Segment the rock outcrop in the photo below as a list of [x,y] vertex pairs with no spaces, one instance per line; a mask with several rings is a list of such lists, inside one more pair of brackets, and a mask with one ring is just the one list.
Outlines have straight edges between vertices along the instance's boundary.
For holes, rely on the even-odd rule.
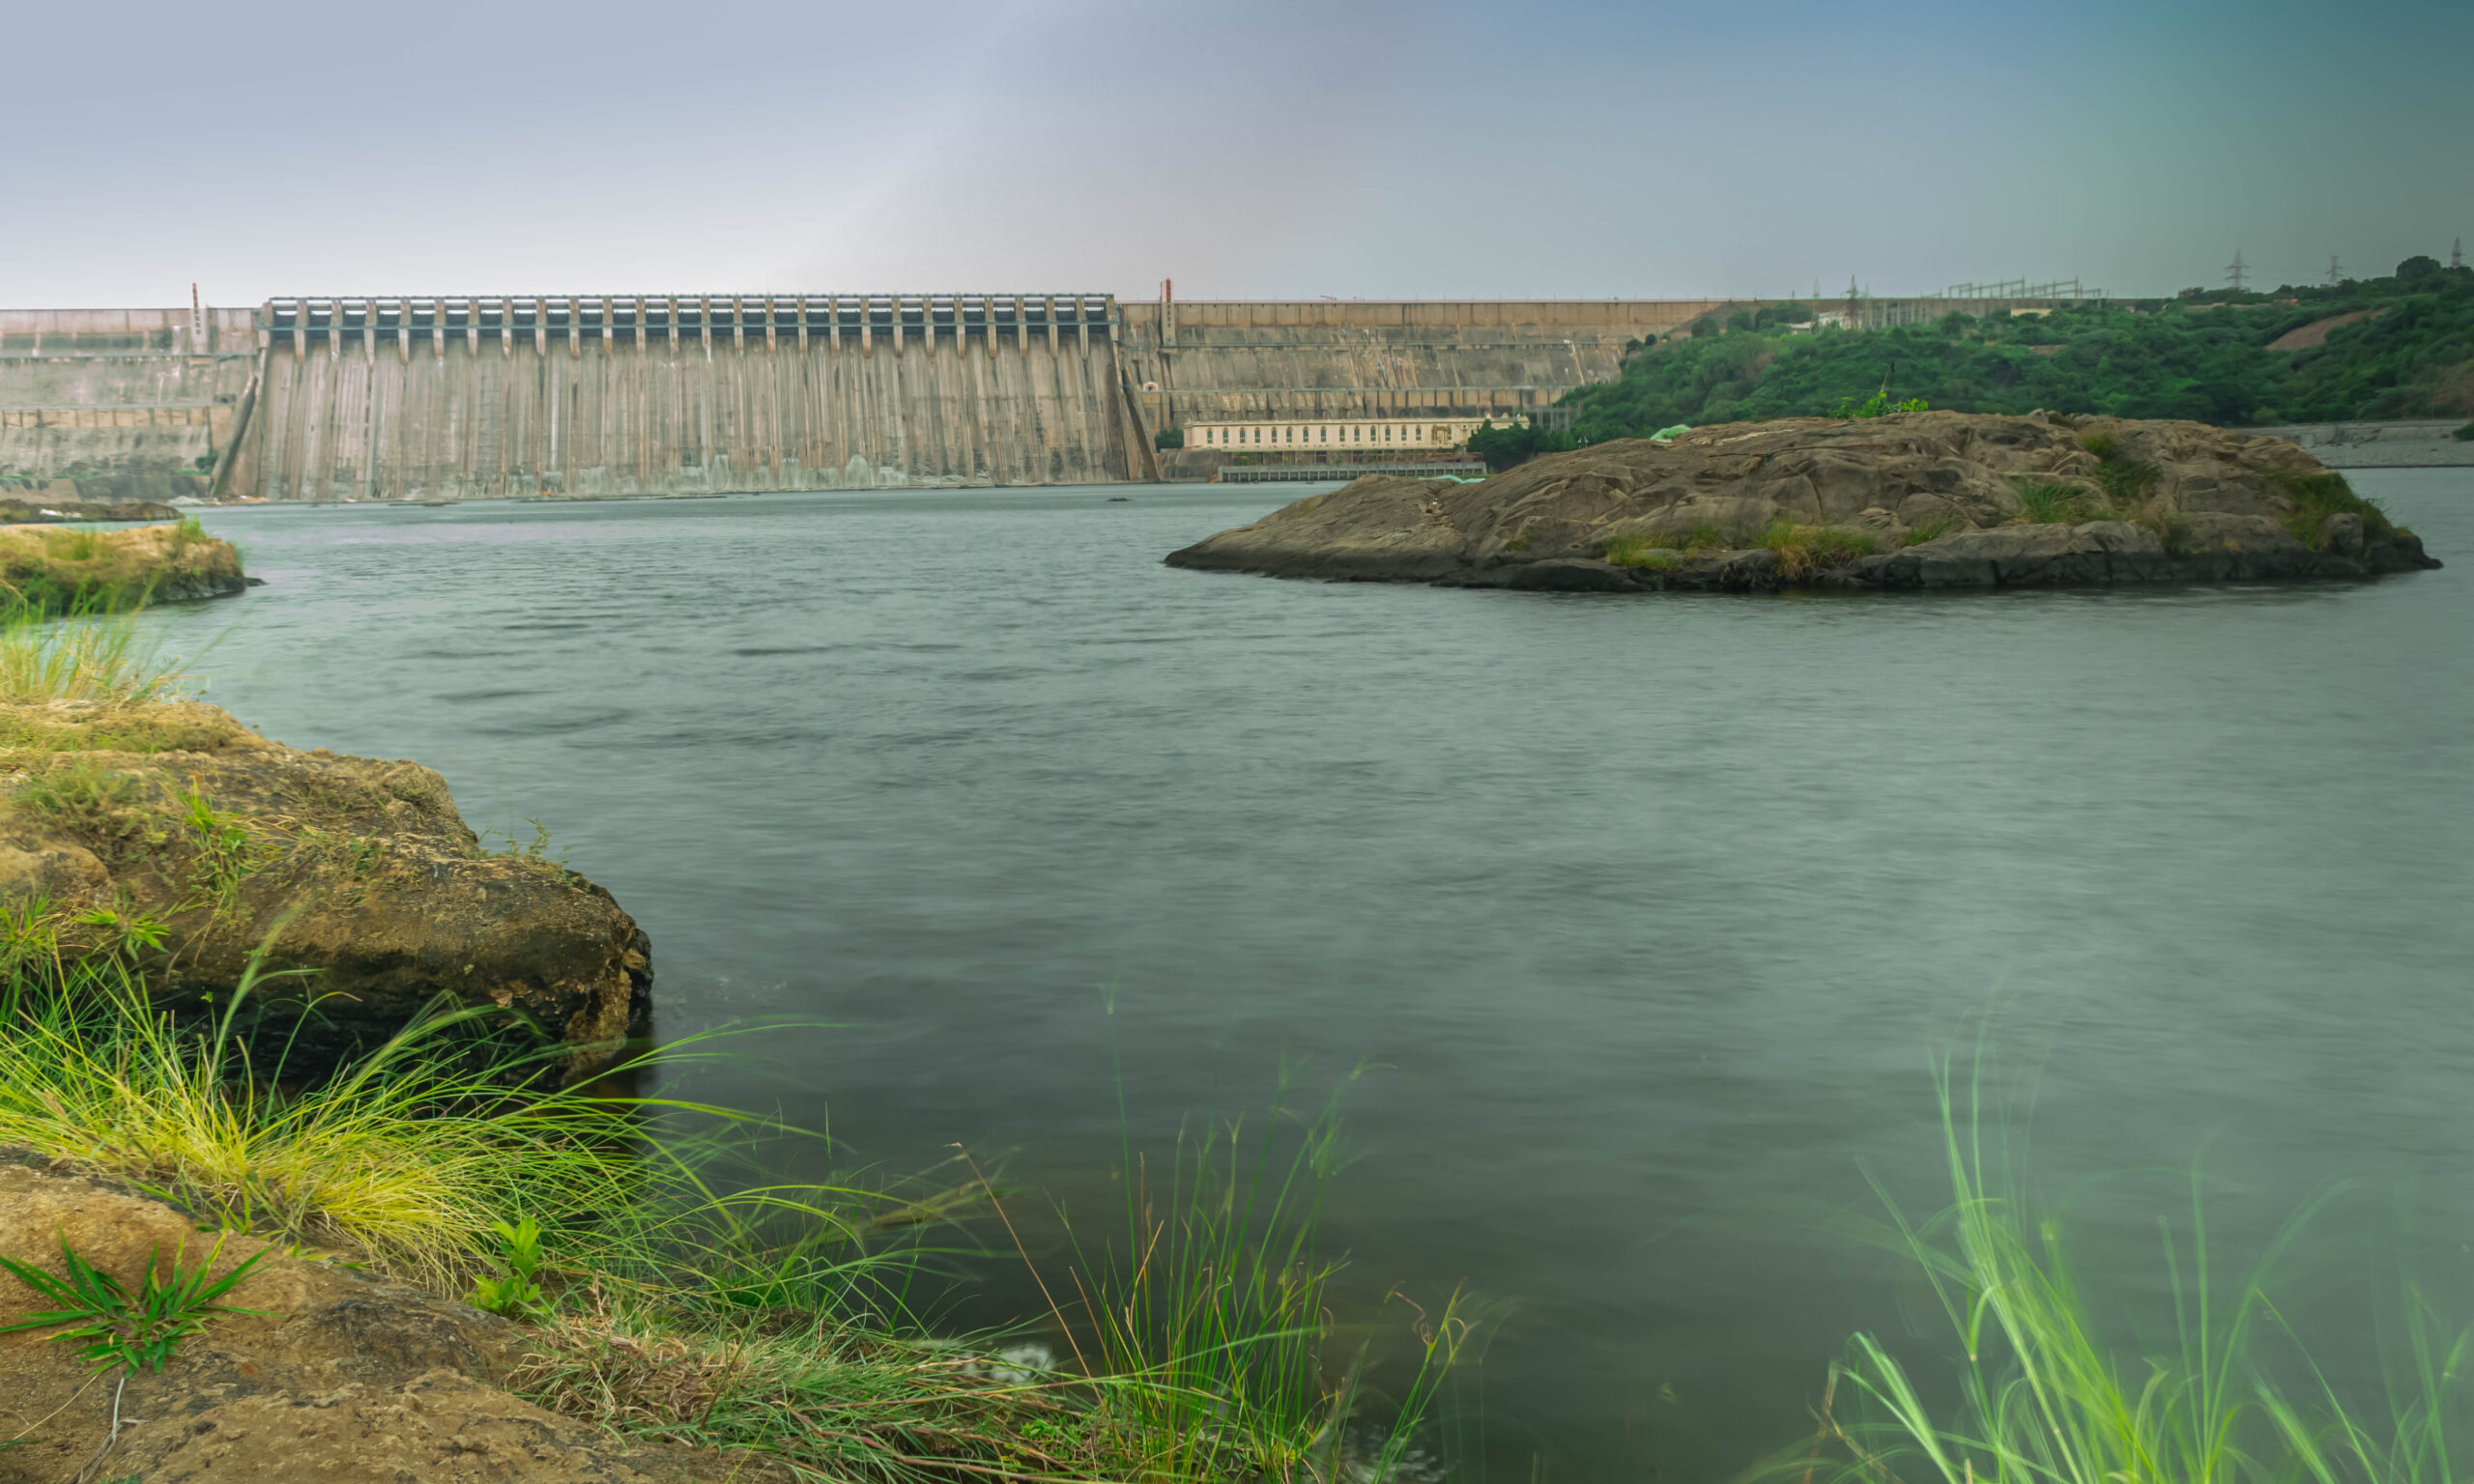
[[[218,708],[197,702],[57,701],[0,707],[0,902],[72,953],[117,953],[133,959],[158,997],[175,1004],[231,990],[263,942],[266,970],[307,969],[311,976],[262,983],[260,996],[318,999],[317,1013],[302,1022],[297,1055],[324,1060],[383,1040],[437,996],[519,1012],[578,1047],[613,1043],[647,1026],[651,974],[646,935],[603,889],[535,852],[491,853],[462,820],[444,779],[420,764],[295,750],[253,733]],[[159,950],[130,942],[128,925],[142,918],[163,925]],[[571,1069],[587,1070],[596,1058],[581,1054]]]
[[[54,1484],[73,1478],[313,1484],[341,1480],[440,1484],[669,1484],[734,1479],[753,1484],[786,1477],[761,1462],[651,1443],[632,1446],[504,1390],[500,1384],[523,1361],[523,1330],[501,1319],[369,1277],[335,1261],[278,1253],[268,1256],[224,1301],[261,1313],[217,1315],[179,1346],[161,1372],[132,1375],[123,1392],[42,1330],[0,1335],[0,1484]],[[59,1274],[63,1242],[132,1292],[147,1263],[166,1264],[180,1251],[194,1268],[216,1241],[181,1212],[88,1179],[0,1163],[0,1255]],[[0,1326],[46,1305],[17,1278],[0,1274]],[[216,1267],[225,1271],[266,1246],[254,1238],[227,1237]],[[116,1400],[123,1421],[116,1440],[110,1427]]]
[[1170,565],[1286,576],[1561,590],[1757,589],[1795,585],[1896,588],[2358,577],[2438,566],[2406,532],[2295,444],[2194,423],[1920,413],[1860,420],[1795,419],[1697,429],[1667,442],[1629,439],[1539,459],[1474,485],[1372,475],[1169,555]]

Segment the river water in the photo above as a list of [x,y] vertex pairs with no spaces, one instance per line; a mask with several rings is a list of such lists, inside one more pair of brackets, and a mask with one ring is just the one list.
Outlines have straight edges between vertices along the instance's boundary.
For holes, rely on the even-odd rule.
[[[1866,1172],[1919,1212],[1942,1195],[1929,1060],[1989,1026],[2002,1088],[2036,1092],[2031,1170],[2127,1321],[2153,1321],[2158,1216],[2184,1217],[2197,1160],[2226,1260],[2255,1248],[2327,1180],[2352,1183],[2306,1228],[2289,1293],[2339,1375],[2369,1374],[2371,1307],[2405,1259],[2449,1300],[2463,1297],[2474,1129],[2466,966],[2474,961],[2474,470],[2357,473],[2451,568],[2370,584],[2227,589],[1776,597],[1556,595],[1283,582],[1165,569],[1161,555],[1301,493],[1243,487],[762,496],[706,500],[210,511],[269,585],[239,600],[151,614],[240,718],[294,745],[420,759],[445,773],[471,821],[531,837],[529,815],[649,929],[665,1035],[748,1017],[831,1023],[766,1034],[693,1088],[830,1128],[855,1165],[924,1168],[959,1144],[1010,1161],[1034,1248],[1054,1258],[1038,1193],[1104,1214],[1121,1122],[1158,1157],[1180,1121],[1262,1106],[1283,1058],[1319,1090],[1361,1062],[1330,1235],[1352,1255],[1343,1307],[1378,1337],[1460,1282],[1501,1316],[1481,1368],[1485,1471],[1496,1479],[1716,1479],[1807,1435],[1826,1364],[1856,1327],[1888,1334],[1933,1372],[1910,1286],[1833,1218],[1880,1211]],[[1017,1266],[998,1264],[960,1320],[1035,1306]]]

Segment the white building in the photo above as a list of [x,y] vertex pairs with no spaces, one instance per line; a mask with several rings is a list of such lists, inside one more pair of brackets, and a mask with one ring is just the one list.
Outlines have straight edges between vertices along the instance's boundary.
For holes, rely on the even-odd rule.
[[1527,420],[1513,417],[1448,416],[1299,421],[1252,421],[1192,423],[1185,426],[1185,448],[1233,452],[1364,451],[1426,452],[1458,448],[1480,427],[1516,425]]

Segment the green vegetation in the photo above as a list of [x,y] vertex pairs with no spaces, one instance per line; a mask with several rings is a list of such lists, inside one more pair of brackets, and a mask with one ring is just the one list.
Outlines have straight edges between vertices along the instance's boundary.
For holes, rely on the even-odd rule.
[[238,577],[241,569],[235,549],[208,535],[192,517],[174,524],[111,530],[47,526],[0,528],[0,603],[43,614],[127,611],[138,608],[168,582],[198,576]]
[[220,1236],[195,1268],[184,1264],[185,1249],[177,1249],[167,1267],[158,1247],[151,1252],[133,1298],[119,1281],[95,1268],[74,1251],[64,1235],[61,1246],[65,1277],[0,1255],[0,1267],[56,1306],[0,1327],[0,1334],[56,1327],[52,1340],[83,1345],[83,1356],[98,1371],[160,1372],[183,1340],[202,1330],[210,1315],[259,1312],[223,1304],[220,1300],[246,1278],[273,1248],[263,1248],[216,1276],[213,1272],[225,1241]]
[[2315,549],[2324,549],[2328,541],[2327,521],[2331,515],[2347,514],[2360,519],[2366,537],[2379,540],[2395,535],[2397,528],[2382,507],[2374,501],[2354,493],[2344,475],[2333,471],[2311,474],[2286,476],[2278,481],[2280,489],[2292,499],[2297,509],[2286,522],[2288,530],[2299,540]]
[[[2230,426],[2474,414],[2474,270],[2450,270],[2419,257],[2385,278],[2244,294],[2190,292],[2174,300],[2108,301],[2057,307],[2048,315],[1945,316],[1937,324],[1862,332],[1834,328],[1792,333],[1781,321],[1739,313],[1722,328],[1713,318],[1630,355],[1618,381],[1577,388],[1559,404],[1574,410],[1571,429],[1549,433],[1528,428],[1482,430],[1470,443],[1499,469],[1542,453],[1648,434],[1668,426],[1901,411],[1920,402],[1960,412],[2016,414],[2034,411],[2143,418],[2187,418]],[[2289,332],[2346,315],[2362,316],[2328,329],[2319,344],[2285,351],[2269,347]]]
[[[1370,1479],[1392,1478],[1410,1439],[1395,1427],[1371,1460],[1345,1460],[1341,1452],[1349,1419],[1360,1413],[1363,1377],[1353,1363],[1335,1381],[1325,1375],[1324,1353],[1333,1337],[1330,1288],[1339,1265],[1317,1255],[1315,1239],[1326,1192],[1341,1166],[1338,1092],[1281,1154],[1278,1134],[1290,1086],[1284,1073],[1279,1097],[1250,1149],[1242,1121],[1203,1137],[1181,1137],[1165,1189],[1148,1187],[1129,1144],[1121,1246],[1094,1253],[1077,1246],[1084,1325],[1059,1310],[1052,1316],[1069,1337],[1087,1331],[1094,1343],[1083,1369],[1142,1382],[1109,1394],[1108,1408],[1138,1444],[1144,1475],[1187,1479],[1260,1477],[1335,1480],[1361,1467]],[[1399,1406],[1411,1416],[1424,1413],[1470,1330],[1455,1296],[1419,1334],[1423,1358]]]
[[1828,414],[1835,419],[1845,420],[1876,418],[1894,413],[1910,413],[1929,411],[1929,404],[1924,398],[1911,398],[1892,402],[1885,388],[1877,391],[1860,405],[1852,397],[1842,398],[1839,407]]
[[1601,557],[1612,565],[1651,570],[1674,570],[1682,564],[1677,551],[1654,544],[1647,535],[1629,534],[1609,539],[1601,548]]
[[[2454,1484],[2464,1472],[2450,1457],[2448,1432],[2464,1409],[2460,1375],[2474,1332],[2447,1333],[2416,1292],[2406,1292],[2407,1383],[2381,1422],[2364,1417],[2344,1401],[2300,1350],[2266,1282],[2300,1222],[2290,1223],[2244,1278],[2228,1284],[2214,1269],[2197,1178],[2186,1231],[2164,1224],[2164,1288],[2172,1296],[2175,1324],[2163,1344],[2127,1358],[2105,1341],[2108,1315],[2072,1265],[2062,1225],[2003,1187],[1981,1132],[1981,1086],[1971,1084],[1967,1122],[1957,1119],[1946,1066],[1938,1078],[1952,1206],[1928,1222],[1913,1222],[1884,1194],[1891,1222],[1880,1240],[1913,1259],[1948,1327],[1958,1380],[1956,1407],[1939,1409],[1885,1344],[1868,1333],[1853,1336],[1846,1358],[1831,1368],[1813,1448],[1776,1468],[1812,1477],[1824,1444],[1837,1444],[1831,1473],[1861,1484]],[[2303,1379],[2308,1401],[2294,1400],[2280,1378]]]
[[1948,516],[1921,523],[1910,528],[1905,539],[1905,545],[1911,547],[1923,545],[1947,533],[1956,526],[1956,521]]
[[[1164,1192],[1129,1190],[1128,1238],[1080,1263],[1051,1319],[1078,1363],[1057,1370],[993,1359],[987,1345],[936,1339],[909,1315],[902,1297],[922,1279],[922,1229],[993,1201],[990,1184],[858,1185],[737,1183],[731,1175],[795,1131],[680,1099],[611,1096],[614,1080],[553,1090],[536,1074],[572,1051],[479,1010],[433,1012],[360,1061],[308,1080],[255,1062],[245,1034],[255,984],[200,1016],[158,1007],[125,964],[60,958],[21,963],[0,985],[0,1144],[153,1190],[219,1229],[325,1247],[438,1293],[461,1295],[528,1325],[532,1357],[511,1383],[547,1407],[630,1433],[765,1455],[817,1481],[1034,1475],[1062,1480],[1338,1477],[1338,1450],[1377,1410],[1356,1364],[1325,1372],[1336,1339],[1329,1284],[1338,1267],[1315,1248],[1323,1192],[1339,1164],[1331,1109],[1299,1136],[1275,1114],[1240,1162],[1237,1128],[1186,1151]],[[1417,1338],[1424,1361],[1366,1445],[1385,1478],[1470,1328],[1450,1304]],[[229,1290],[176,1263],[166,1288],[139,1292],[128,1334],[157,1363]],[[673,1075],[716,1050],[709,1039],[621,1061],[611,1077]]]
[[1162,451],[1180,450],[1186,446],[1186,441],[1184,431],[1178,428],[1164,428],[1154,434],[1155,448]]
[[21,601],[0,605],[0,702],[91,700],[123,703],[180,699],[180,662],[163,656],[154,643],[142,638],[128,614],[83,605],[64,622],[48,622],[45,608]]
[[2070,524],[2084,519],[2089,501],[2086,492],[2069,484],[2023,480],[2014,482],[2022,505],[2017,519],[2028,524]]
[[1837,528],[1801,525],[1783,515],[1773,519],[1761,534],[1756,545],[1776,555],[1781,577],[1792,581],[1827,567],[1837,566],[1877,550],[1877,542],[1871,535]]

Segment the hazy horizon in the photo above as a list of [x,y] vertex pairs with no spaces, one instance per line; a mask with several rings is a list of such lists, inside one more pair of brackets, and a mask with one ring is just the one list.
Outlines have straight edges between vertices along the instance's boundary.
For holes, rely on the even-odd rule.
[[2474,234],[2474,94],[2456,74],[2474,39],[2474,9],[2392,0],[2353,9],[2341,31],[2295,6],[2069,4],[2028,15],[1933,3],[1896,15],[1798,3],[1722,11],[1551,0],[1513,16],[1465,4],[1205,7],[953,0],[900,9],[725,0],[694,17],[628,0],[588,13],[540,3],[347,12],[265,0],[218,11],[59,6],[12,17],[21,69],[0,113],[18,148],[0,166],[0,306],[112,306],[252,302],[280,294],[1078,291],[1149,299],[1168,276],[1182,298],[1690,298],[1841,294],[1852,276],[1877,295],[1929,294],[1958,280],[2073,278],[2124,297],[2220,284],[2237,247],[2260,287],[2319,281],[2333,252],[2358,277]]

